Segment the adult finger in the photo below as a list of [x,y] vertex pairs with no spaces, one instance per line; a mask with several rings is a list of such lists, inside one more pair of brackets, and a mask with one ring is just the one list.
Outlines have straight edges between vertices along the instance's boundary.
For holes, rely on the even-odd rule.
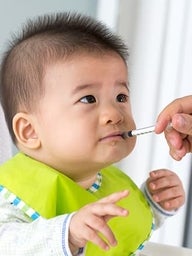
[[172,118],[172,127],[179,132],[185,135],[192,135],[192,115],[188,114],[175,114]]
[[176,99],[170,103],[162,110],[158,116],[156,125],[155,130],[156,133],[158,134],[164,131],[165,130],[167,125],[172,122],[172,118],[175,114],[180,113],[191,114],[192,112],[192,95],[191,95]]

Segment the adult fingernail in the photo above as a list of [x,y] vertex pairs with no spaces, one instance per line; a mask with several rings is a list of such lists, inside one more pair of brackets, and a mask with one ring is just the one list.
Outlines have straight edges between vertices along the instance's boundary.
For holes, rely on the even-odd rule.
[[178,114],[177,121],[182,128],[185,127],[186,123],[186,121],[184,117],[180,115],[179,116]]

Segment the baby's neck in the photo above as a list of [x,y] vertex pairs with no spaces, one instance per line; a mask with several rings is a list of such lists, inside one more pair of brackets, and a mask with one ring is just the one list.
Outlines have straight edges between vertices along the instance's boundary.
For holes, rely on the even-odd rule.
[[97,174],[87,177],[85,177],[80,180],[75,181],[82,187],[86,189],[90,188],[92,184],[96,181]]

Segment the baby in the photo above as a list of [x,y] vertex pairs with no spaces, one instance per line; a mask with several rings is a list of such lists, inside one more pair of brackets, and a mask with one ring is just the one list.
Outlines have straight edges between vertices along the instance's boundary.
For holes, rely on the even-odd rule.
[[15,156],[3,164],[0,168],[0,249],[3,256],[52,255],[119,255],[123,256],[131,255],[143,247],[143,243],[150,237],[152,231],[162,223],[165,217],[174,215],[175,211],[184,203],[184,192],[180,179],[171,171],[162,169],[151,172],[149,178],[144,185],[143,194],[127,175],[112,165],[130,154],[135,146],[135,138],[124,139],[123,132],[134,129],[135,125],[131,111],[127,64],[128,51],[126,46],[120,38],[112,33],[102,24],[89,17],[67,13],[59,13],[44,16],[28,21],[21,34],[14,38],[3,58],[1,68],[0,79],[0,90],[1,102],[10,134],[19,151]]

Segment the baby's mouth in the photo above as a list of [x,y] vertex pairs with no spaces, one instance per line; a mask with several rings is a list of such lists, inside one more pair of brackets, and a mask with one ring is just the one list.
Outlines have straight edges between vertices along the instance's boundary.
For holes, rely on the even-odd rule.
[[124,133],[122,132],[112,132],[114,133],[110,133],[100,139],[100,141],[103,140],[111,139],[116,138],[121,138],[126,139],[124,137]]

